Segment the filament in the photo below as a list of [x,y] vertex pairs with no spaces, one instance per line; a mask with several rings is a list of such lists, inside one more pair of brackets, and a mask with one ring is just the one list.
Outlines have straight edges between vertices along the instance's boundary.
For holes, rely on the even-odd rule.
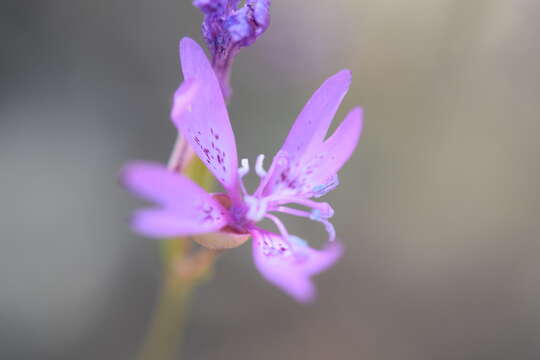
[[319,222],[323,224],[328,235],[328,241],[332,242],[336,239],[336,234],[335,229],[332,223],[325,218],[321,216],[320,212],[316,209],[311,212],[295,209],[283,206],[279,206],[275,211],[295,216],[307,218],[311,220]]
[[283,238],[287,243],[288,245],[289,238],[289,234],[286,228],[279,218],[271,214],[266,214],[265,217],[269,219],[274,222],[274,223],[278,229]]

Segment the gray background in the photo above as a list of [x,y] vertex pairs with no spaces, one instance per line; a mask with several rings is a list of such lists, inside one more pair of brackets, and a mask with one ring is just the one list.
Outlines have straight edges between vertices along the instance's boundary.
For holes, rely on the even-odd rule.
[[[243,52],[234,67],[231,115],[241,156],[253,159],[261,152],[271,156],[281,143],[300,108],[325,77],[347,66],[354,71],[353,85],[338,118],[358,103],[366,108],[365,131],[356,153],[341,173],[341,186],[327,197],[337,211],[335,224],[348,249],[341,263],[317,279],[321,297],[313,306],[300,306],[262,280],[254,269],[248,245],[222,255],[214,279],[196,292],[185,347],[187,359],[475,359],[537,359],[540,355],[539,218],[539,109],[540,2],[532,0],[338,0],[332,1],[274,0],[272,26],[256,46]],[[168,119],[171,95],[180,81],[176,47],[180,37],[188,35],[198,39],[201,16],[188,0],[1,0],[0,7],[0,359],[132,359],[138,351],[158,289],[160,269],[157,242],[131,234],[125,220],[139,203],[117,185],[116,174],[124,162],[131,159],[166,161],[176,134]],[[288,219],[292,231],[318,244],[324,238],[319,225]]]

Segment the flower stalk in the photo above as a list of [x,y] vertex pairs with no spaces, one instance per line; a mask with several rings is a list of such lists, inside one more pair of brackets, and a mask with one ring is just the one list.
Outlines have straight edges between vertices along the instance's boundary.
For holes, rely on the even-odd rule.
[[190,302],[195,286],[205,281],[211,275],[214,262],[217,252],[203,248],[199,250],[193,251],[193,241],[186,238],[180,238],[166,242],[162,248],[164,266],[162,284],[158,302],[147,337],[140,355],[139,360],[161,360],[178,359],[177,354],[181,347]]
[[[161,287],[153,317],[139,357],[140,360],[161,360],[178,359],[177,353],[180,351],[190,302],[195,287],[209,279],[213,271],[213,267],[218,251],[202,248],[194,249],[195,241],[190,237],[180,237],[161,242],[162,272]],[[193,157],[193,151],[180,135],[177,140],[169,161],[169,169],[174,172],[180,172],[189,177],[204,188],[210,190],[213,186],[213,177],[204,165],[197,157]]]

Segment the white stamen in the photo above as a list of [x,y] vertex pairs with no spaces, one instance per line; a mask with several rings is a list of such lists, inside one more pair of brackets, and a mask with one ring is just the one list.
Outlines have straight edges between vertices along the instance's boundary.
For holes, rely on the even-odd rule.
[[283,238],[284,241],[288,242],[289,236],[289,234],[286,228],[279,218],[278,218],[275,216],[270,214],[266,214],[265,217],[271,220],[275,224]]
[[336,236],[336,232],[334,227],[332,223],[331,223],[327,220],[322,219],[317,221],[321,222],[324,225],[325,229],[327,232],[329,236],[328,241],[333,242],[331,241],[335,241]]
[[339,179],[337,175],[335,175],[327,179],[325,183],[314,186],[313,187],[311,191],[313,196],[317,198],[324,196],[326,194],[336,188],[339,184]]
[[259,154],[256,160],[256,165],[255,170],[258,176],[262,178],[262,177],[266,176],[267,173],[263,166],[263,164],[265,156],[264,154]]
[[239,183],[243,194],[247,194],[247,192],[243,181],[243,177],[249,173],[250,169],[249,163],[248,159],[242,159],[241,162],[241,167],[238,169]]
[[250,172],[250,168],[248,159],[245,158],[241,160],[241,166],[238,170],[238,173],[241,179],[243,177]]
[[295,216],[304,217],[311,219],[311,220],[319,222],[323,224],[328,235],[328,241],[334,241],[336,237],[335,227],[328,221],[326,215],[318,209],[314,209],[310,212],[305,211],[286,207],[284,206],[279,206],[275,211]]
[[334,215],[334,211],[332,207],[328,203],[324,202],[317,202],[306,198],[300,197],[283,197],[269,196],[266,200],[271,201],[279,205],[290,203],[296,204],[310,208],[313,210],[319,210],[320,217],[325,219],[330,218]]

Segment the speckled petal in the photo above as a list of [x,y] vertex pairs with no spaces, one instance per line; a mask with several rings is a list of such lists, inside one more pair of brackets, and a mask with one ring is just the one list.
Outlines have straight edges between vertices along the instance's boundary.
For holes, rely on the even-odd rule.
[[[337,186],[338,182],[336,173],[350,155],[356,143],[359,133],[355,126],[357,122],[357,114],[346,119],[338,129],[334,138],[344,140],[343,147],[335,140],[328,144],[324,142],[330,124],[338,108],[350,85],[351,79],[351,74],[349,70],[342,70],[325,81],[308,102],[294,124],[284,144],[274,158],[265,180],[261,183],[256,195],[262,195],[318,197],[323,195]],[[337,161],[329,166],[333,159]],[[338,146],[328,146],[334,143]],[[345,133],[350,130],[350,134]]]
[[121,181],[126,188],[142,198],[156,203],[159,207],[151,209],[138,210],[132,219],[132,225],[134,230],[145,235],[153,237],[166,237],[205,233],[220,230],[227,222],[227,211],[203,189],[186,177],[182,175],[171,172],[161,165],[147,162],[135,162],[125,166],[121,174]]
[[[180,51],[181,63],[185,81],[189,82],[194,81],[196,88],[196,95],[187,104],[185,100],[187,91],[181,90],[186,86],[181,86],[175,95],[173,110],[171,114],[173,122],[182,134],[189,142],[199,157],[227,190],[236,196],[238,191],[237,182],[237,151],[234,136],[221,90],[215,74],[202,48],[193,39],[185,38],[180,43]],[[178,101],[185,103],[186,111],[178,111]]]
[[361,108],[354,108],[346,117],[328,140],[302,157],[303,168],[300,176],[304,178],[305,190],[310,192],[314,196],[318,196],[318,189],[323,189],[325,185],[335,177],[337,173],[352,154],[357,145],[361,134],[363,123],[363,112]]
[[316,294],[316,289],[312,281],[311,277],[323,271],[333,265],[340,257],[343,250],[341,244],[337,242],[329,243],[322,251],[311,248],[300,238],[293,236],[289,236],[289,241],[285,242],[280,235],[260,229],[253,231],[253,254],[255,263],[262,276],[271,283],[278,287],[298,301],[304,303],[314,301]]

